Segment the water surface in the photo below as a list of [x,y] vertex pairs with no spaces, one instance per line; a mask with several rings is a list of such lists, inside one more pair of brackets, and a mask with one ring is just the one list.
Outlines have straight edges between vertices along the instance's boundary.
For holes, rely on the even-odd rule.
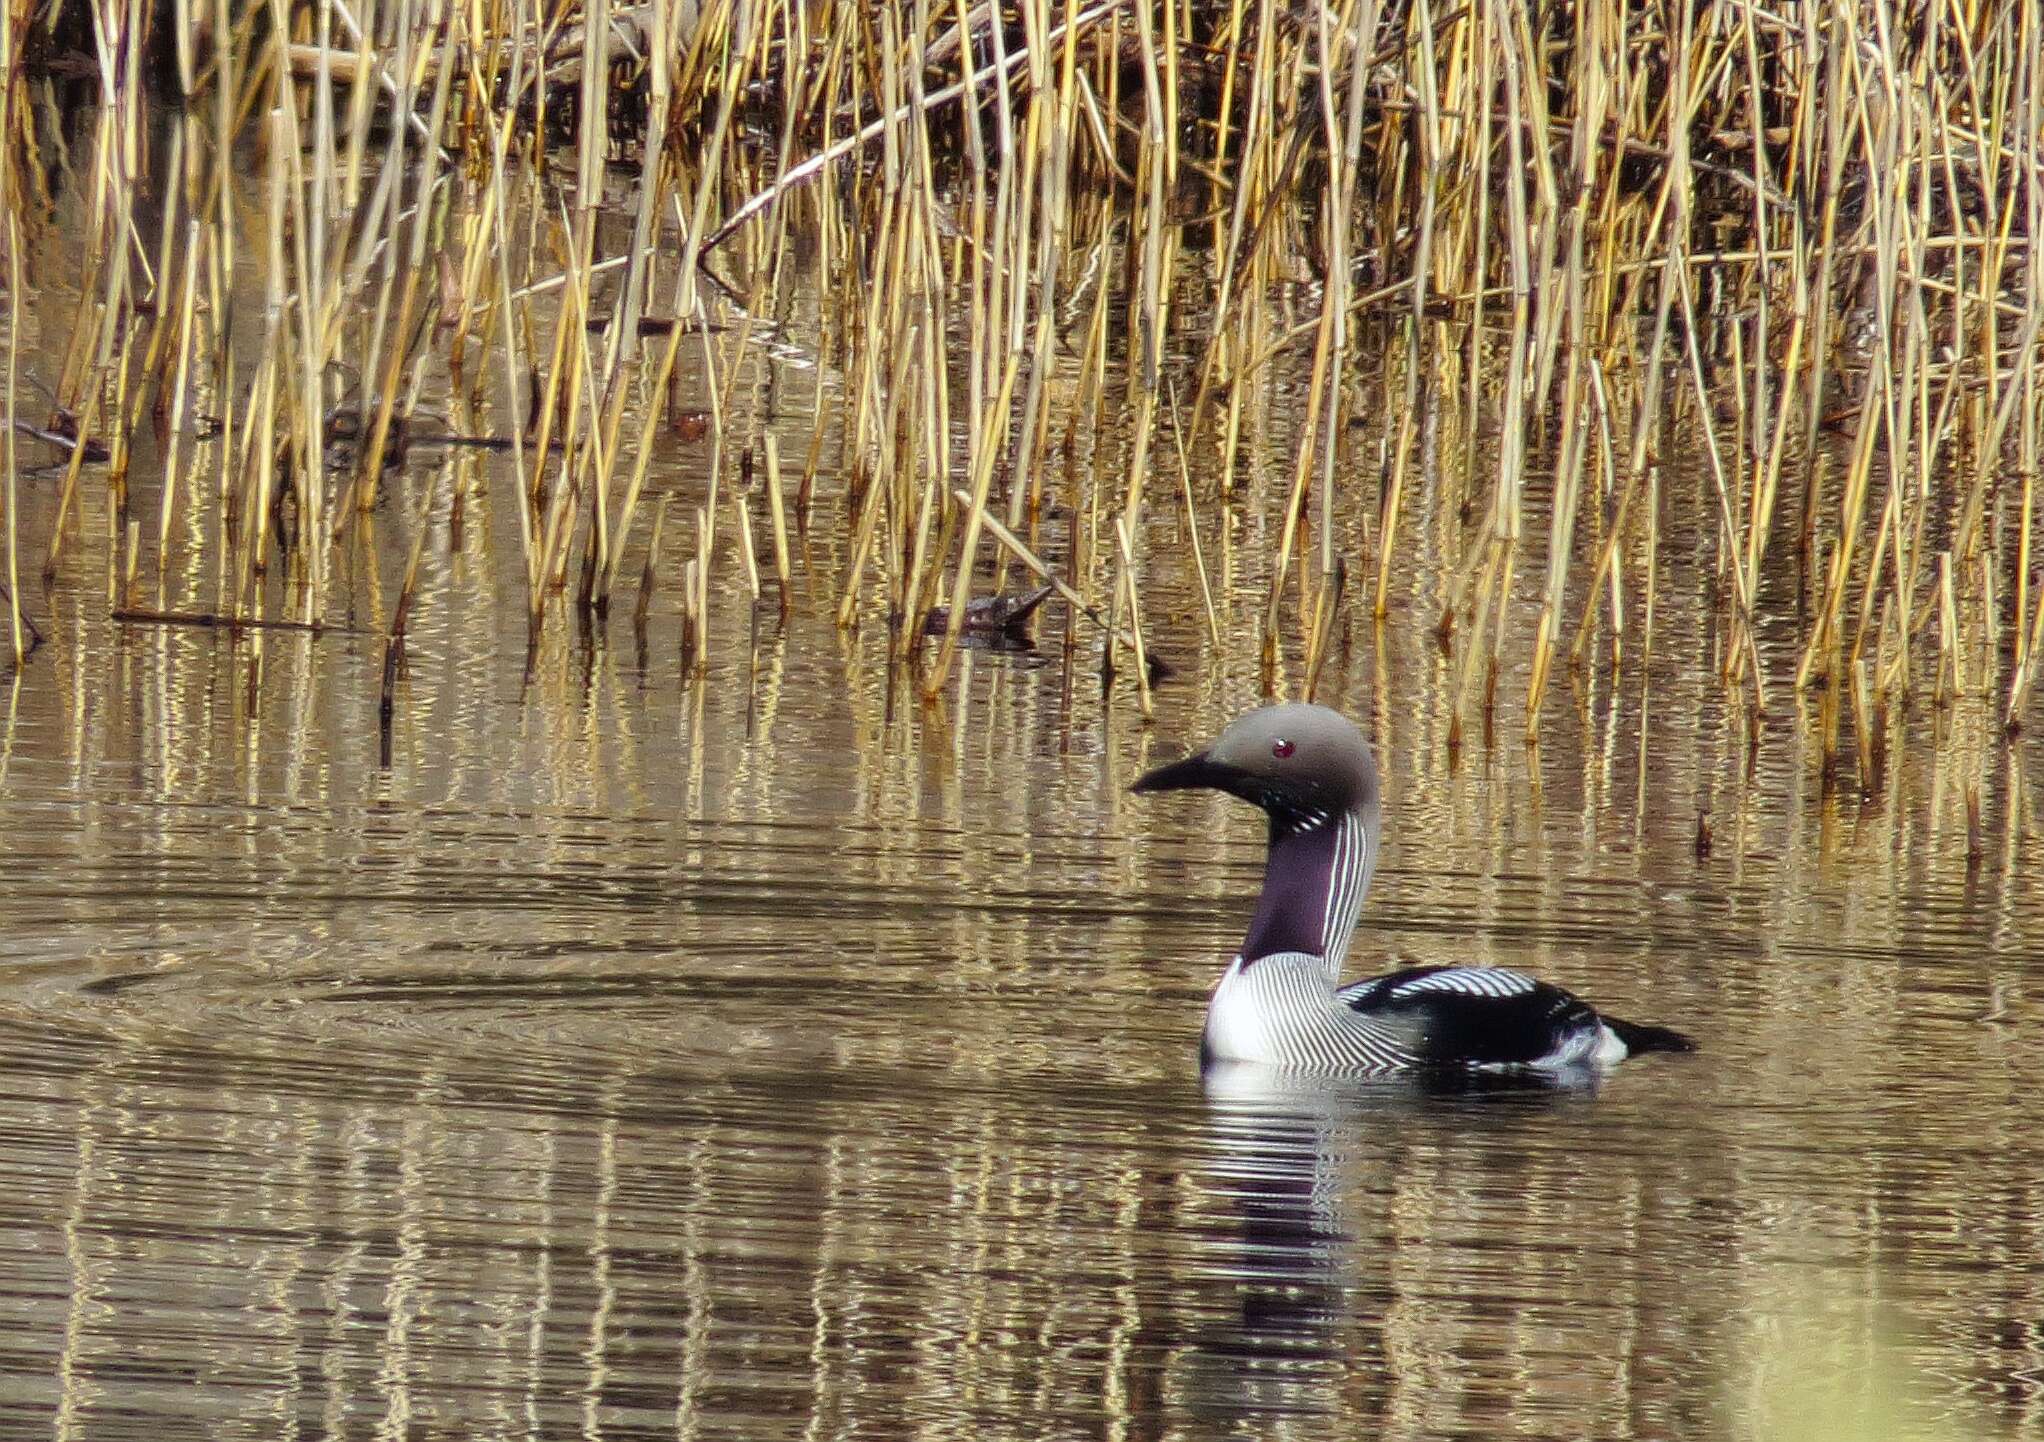
[[[2040,1150],[2034,1127],[2040,884],[2014,817],[1979,864],[1908,795],[1873,807],[1822,795],[1765,751],[1751,784],[1712,776],[1686,733],[1640,745],[1621,714],[1611,744],[1446,757],[1410,741],[1423,701],[1347,668],[1340,698],[1384,736],[1394,825],[1359,947],[1368,960],[1507,962],[1534,968],[1620,1011],[1690,1026],[1704,1050],[1626,1067],[1594,1094],[1429,1095],[1395,1085],[1293,1097],[1207,1095],[1193,1063],[1203,992],[1243,925],[1261,840],[1255,818],[1220,798],[1131,799],[1125,783],[1245,698],[1163,691],[1158,726],[1061,692],[1055,664],[980,655],[961,703],[929,713],[887,696],[821,623],[793,623],[755,688],[745,654],[687,686],[671,661],[639,678],[627,648],[547,658],[524,684],[522,650],[421,618],[392,769],[377,767],[374,643],[112,627],[68,592],[75,618],[7,698],[0,896],[0,1245],[6,1249],[5,1431],[78,1437],[1266,1435],[1742,1436],[1830,1367],[1895,1388],[1955,1436],[2017,1435],[2038,1422]],[[1720,798],[1712,856],[1693,853],[1696,796]],[[1992,789],[1994,817],[2034,793]]]

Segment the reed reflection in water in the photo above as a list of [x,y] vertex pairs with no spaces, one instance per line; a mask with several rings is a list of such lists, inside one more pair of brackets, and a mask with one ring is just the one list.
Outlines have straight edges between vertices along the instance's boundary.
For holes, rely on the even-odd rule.
[[[0,895],[0,1239],[7,1325],[0,1430],[72,1437],[1286,1435],[1744,1437],[1809,1385],[1786,1349],[1822,1348],[1848,1378],[1884,1377],[1946,1436],[2020,1436],[2040,1422],[2039,1150],[2032,1125],[2039,879],[2020,843],[2035,787],[1989,792],[2010,841],[1970,868],[1907,769],[1897,797],[1865,809],[1796,789],[1803,755],[1764,753],[1749,785],[1614,698],[1577,753],[1446,755],[1414,738],[1437,689],[1384,686],[1364,655],[1329,682],[1384,741],[1393,827],[1358,957],[1517,963],[1610,1004],[1693,1026],[1704,1052],[1625,1068],[1595,1093],[1428,1095],[1397,1087],[1305,1096],[1208,1094],[1192,1063],[1204,991],[1241,930],[1262,837],[1247,811],[1128,805],[1126,782],[1230,706],[1171,693],[1162,735],[1064,694],[1055,664],[980,656],[955,711],[888,710],[883,669],[851,666],[828,627],[791,626],[764,656],[683,686],[669,661],[640,683],[630,654],[543,657],[535,683],[456,606],[422,609],[395,766],[380,773],[368,713],[377,660],[336,637],[267,645],[267,681],[248,710],[249,641],[106,629],[72,596],[75,634],[6,713]],[[1685,820],[1712,796],[1721,842],[1699,862]],[[1656,706],[1703,714],[1709,680],[1675,678]]]

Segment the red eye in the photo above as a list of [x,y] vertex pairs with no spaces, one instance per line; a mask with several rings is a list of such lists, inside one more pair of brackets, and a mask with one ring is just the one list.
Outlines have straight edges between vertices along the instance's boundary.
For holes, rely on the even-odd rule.
[[1296,744],[1288,739],[1280,738],[1273,741],[1271,749],[1273,756],[1279,759],[1288,758],[1294,754]]

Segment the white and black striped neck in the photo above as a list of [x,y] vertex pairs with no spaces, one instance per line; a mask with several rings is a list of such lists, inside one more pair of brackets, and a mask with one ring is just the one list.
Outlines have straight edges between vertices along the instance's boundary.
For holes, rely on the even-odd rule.
[[1378,824],[1374,798],[1371,805],[1334,812],[1278,806],[1268,808],[1270,823],[1264,882],[1240,957],[1245,965],[1279,954],[1301,954],[1324,959],[1330,979],[1339,973],[1374,869]]

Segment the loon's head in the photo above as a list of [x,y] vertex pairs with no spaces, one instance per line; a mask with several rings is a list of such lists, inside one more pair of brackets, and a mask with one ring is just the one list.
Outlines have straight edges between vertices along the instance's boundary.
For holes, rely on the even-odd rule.
[[1380,803],[1378,775],[1369,743],[1351,721],[1326,706],[1296,702],[1263,707],[1238,718],[1209,747],[1144,774],[1131,789],[1140,792],[1193,788],[1215,788],[1256,804],[1269,814],[1275,832],[1318,822],[1345,812],[1358,812],[1374,826]]
[[1369,744],[1354,724],[1329,708],[1293,702],[1267,707],[1242,716],[1205,749],[1143,775],[1133,786],[1139,792],[1192,788],[1214,788],[1252,802],[1267,813],[1269,828],[1265,881],[1239,959],[1242,967],[1279,953],[1323,958],[1331,974],[1337,973],[1376,867],[1380,821],[1379,779]]

